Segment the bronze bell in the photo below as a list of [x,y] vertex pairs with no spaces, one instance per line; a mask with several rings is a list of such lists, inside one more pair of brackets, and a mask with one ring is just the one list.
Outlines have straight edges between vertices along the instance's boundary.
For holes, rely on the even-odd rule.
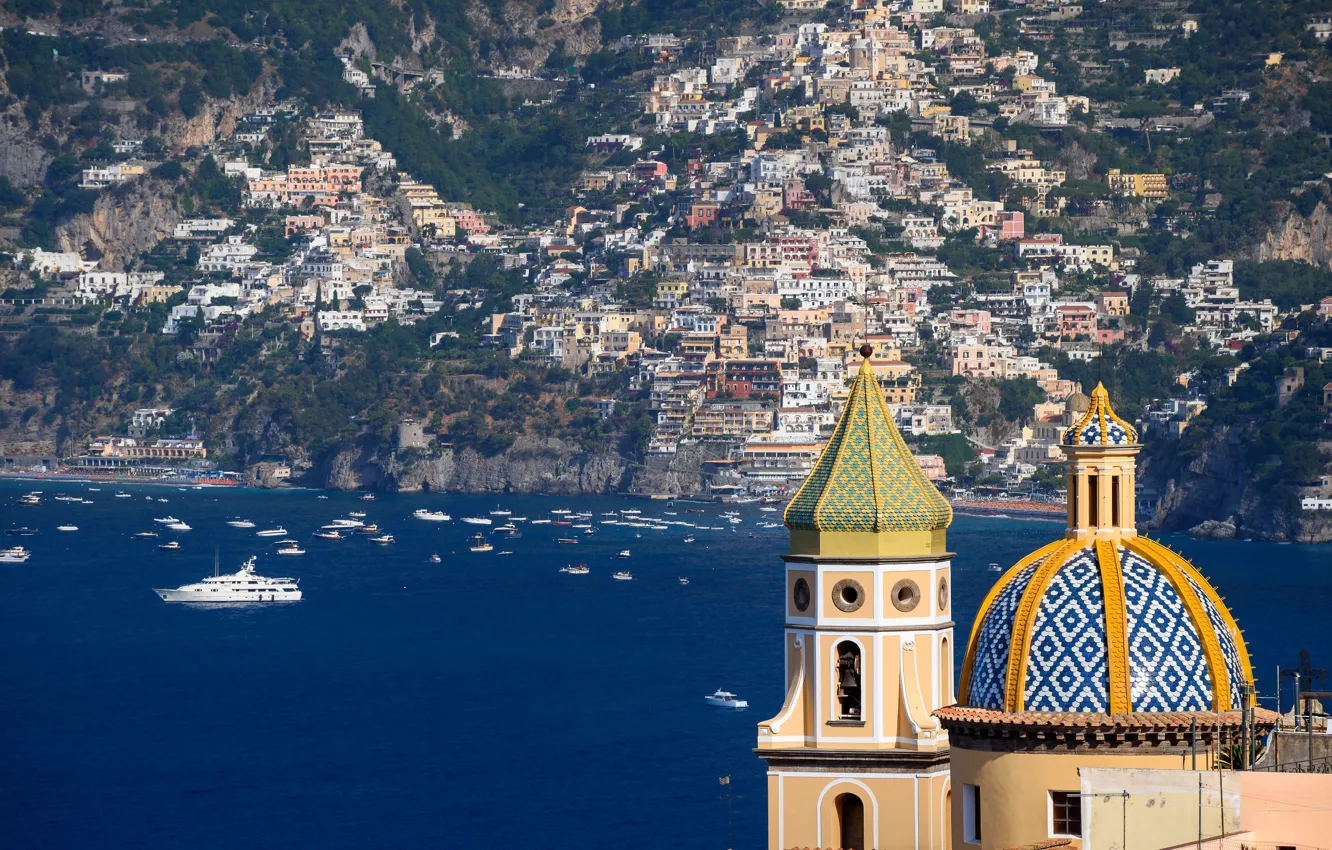
[[858,679],[850,664],[842,667],[842,673],[839,683],[839,695],[845,695],[850,691],[858,688]]

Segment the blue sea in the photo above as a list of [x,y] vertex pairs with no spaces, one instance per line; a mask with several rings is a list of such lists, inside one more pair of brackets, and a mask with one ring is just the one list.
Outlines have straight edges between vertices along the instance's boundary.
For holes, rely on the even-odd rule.
[[[0,527],[36,526],[38,536],[0,540],[34,550],[26,565],[0,567],[0,821],[4,848],[530,848],[724,847],[727,823],[717,777],[732,776],[736,848],[760,848],[766,837],[764,765],[753,753],[756,723],[774,714],[782,701],[781,632],[785,530],[755,527],[780,516],[745,504],[735,530],[719,517],[722,506],[599,498],[393,496],[363,503],[351,494],[130,487],[131,499],[114,499],[115,485],[45,484],[41,507],[20,507],[16,498],[38,484],[0,484]],[[1249,640],[1261,693],[1274,705],[1274,670],[1308,647],[1321,666],[1332,666],[1326,614],[1332,606],[1332,548],[1208,542],[1169,537],[1224,594]],[[950,531],[959,652],[981,598],[995,578],[987,563],[1007,564],[1063,531],[1050,521],[959,517]],[[555,543],[566,528],[525,525],[521,539],[495,539],[496,553],[471,554],[465,544],[475,529],[456,520],[496,509],[498,505],[537,519],[558,507],[600,513],[628,508],[724,530],[642,530],[606,525],[574,546]],[[299,576],[305,599],[290,606],[210,609],[162,603],[150,589],[193,582],[212,572],[216,546],[225,572],[257,554],[261,574]],[[338,543],[311,538],[318,526],[357,509],[397,537],[397,544],[380,549],[359,536]],[[235,516],[284,526],[308,549],[304,557],[276,557],[273,542],[224,524]],[[132,537],[169,512],[192,525],[176,554]],[[747,712],[709,708],[702,699],[720,686],[750,700]],[[410,518],[416,507],[443,508],[455,521],[439,525]],[[58,491],[88,497],[90,505],[54,501]],[[586,577],[557,571],[571,562],[590,566]],[[613,581],[610,573],[628,567],[634,581]]]

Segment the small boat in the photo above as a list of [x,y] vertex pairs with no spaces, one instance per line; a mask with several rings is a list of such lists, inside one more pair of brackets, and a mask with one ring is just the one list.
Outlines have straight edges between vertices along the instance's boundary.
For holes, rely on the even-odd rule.
[[689,584],[689,579],[686,577],[679,577],[678,581],[680,585],[684,586]]
[[504,525],[500,526],[495,529],[496,533],[502,533],[512,537],[519,536],[519,529],[511,522],[509,522]]
[[376,501],[376,496],[372,493],[366,493],[358,498],[362,501],[368,501],[366,502]]
[[497,556],[509,556],[513,555],[513,552],[508,550],[498,551]]
[[563,544],[576,544],[579,542],[578,538],[568,538],[560,537],[562,538],[557,538],[557,542]]
[[489,516],[502,517],[509,517],[512,515],[512,511],[496,507],[497,509],[489,512]]
[[703,509],[694,509],[686,509],[687,513],[694,513],[701,514],[705,512]]
[[413,512],[413,517],[419,520],[435,522],[446,522],[452,520],[448,514],[441,511],[432,511],[422,508]]
[[166,517],[156,518],[152,521],[165,525],[169,525],[180,522],[180,520],[168,514]]
[[79,527],[72,525],[61,525],[57,526],[57,530],[63,532],[70,532],[77,531]]
[[759,511],[766,512],[776,512],[777,509],[773,507],[762,507]]
[[617,553],[617,558],[626,559],[631,557],[631,551],[627,549],[626,550],[622,550]]
[[551,523],[556,526],[572,526],[572,522],[568,520],[556,520]]
[[355,532],[364,535],[376,535],[380,534],[380,529],[377,524],[373,524],[359,526],[355,528]]
[[442,560],[438,553],[432,553],[427,560],[431,563],[437,564],[442,562]]
[[181,549],[181,545],[176,541],[170,541],[158,546],[159,550],[170,551],[177,551]]
[[326,530],[331,529],[351,529],[363,527],[365,524],[361,519],[334,519],[331,523],[321,527]]
[[538,519],[536,520],[531,520],[530,524],[538,525],[551,524],[552,521],[548,519]]
[[114,495],[115,498],[131,498],[131,494],[120,491],[117,491]]
[[305,554],[305,550],[300,548],[299,545],[292,544],[281,547],[277,551],[277,555],[285,555],[289,556],[294,555],[301,555]]
[[162,497],[158,497],[157,501],[160,503],[167,503],[169,499]]
[[35,492],[20,496],[19,502],[21,505],[32,506],[40,506],[40,494]]
[[182,521],[169,524],[166,527],[172,530],[179,531],[188,531],[192,530],[190,526]]
[[386,534],[388,533],[369,538],[370,542],[382,545],[394,544],[395,540],[392,534]]
[[488,552],[493,551],[493,547],[484,536],[483,534],[479,533],[470,539],[469,551],[477,553]]
[[101,488],[94,487],[91,487],[87,488],[89,492],[100,492]]
[[461,521],[464,523],[481,526],[488,526],[492,525],[492,519],[481,517],[463,517]]
[[288,533],[284,527],[279,526],[274,528],[261,530],[256,532],[256,536],[265,537],[282,537],[287,535]]
[[235,520],[227,521],[227,525],[234,528],[241,528],[246,529],[255,527],[255,523],[245,519],[237,519]]
[[746,700],[738,699],[735,694],[718,689],[714,694],[705,697],[705,702],[710,705],[736,709],[747,708],[748,704]]
[[695,542],[695,537],[691,535],[685,537],[682,542],[687,544]]
[[999,572],[1001,568],[998,563],[990,563],[988,566],[988,571]]
[[590,568],[583,564],[568,566],[559,570],[562,572],[574,575],[584,575],[590,573]]
[[366,518],[366,513],[362,511],[353,511],[348,513],[348,516],[353,518],[362,519]]
[[344,539],[337,529],[332,530],[321,530],[314,533],[313,536],[320,539],[333,540],[340,540]]
[[632,574],[628,571],[618,571],[613,574],[612,579],[619,581],[629,581],[633,580]]
[[319,495],[315,497],[320,500],[327,500],[329,496],[323,495]]
[[32,536],[38,533],[36,529],[25,527],[16,527],[6,530],[6,534],[9,536]]
[[53,498],[57,501],[72,502],[82,502],[82,497],[78,496],[68,496],[63,494],[59,494]]
[[140,538],[145,539],[158,537],[158,534],[155,532],[147,531],[145,532],[141,532],[134,535],[136,538]]
[[22,546],[18,546],[0,550],[0,563],[22,563],[29,559],[31,552]]
[[587,528],[582,531],[583,536],[591,536],[596,533],[595,529],[591,528]]

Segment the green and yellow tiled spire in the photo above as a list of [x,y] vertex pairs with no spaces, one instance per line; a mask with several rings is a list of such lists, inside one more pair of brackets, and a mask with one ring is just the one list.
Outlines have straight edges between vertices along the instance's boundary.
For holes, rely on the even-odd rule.
[[870,365],[871,346],[861,347],[862,362],[843,411],[831,437],[809,475],[787,507],[783,520],[790,531],[792,554],[835,557],[932,556],[946,552],[945,534],[953,516],[950,504],[924,474],[897,429]]

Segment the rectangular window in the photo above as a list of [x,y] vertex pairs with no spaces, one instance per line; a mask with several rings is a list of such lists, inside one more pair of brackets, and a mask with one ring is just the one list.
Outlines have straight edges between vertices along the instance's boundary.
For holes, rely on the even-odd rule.
[[962,787],[963,817],[963,839],[966,843],[977,844],[981,843],[981,804],[980,787],[976,785],[964,785]]
[[1051,820],[1051,836],[1082,838],[1082,833],[1080,793],[1076,792],[1058,791],[1050,791]]

